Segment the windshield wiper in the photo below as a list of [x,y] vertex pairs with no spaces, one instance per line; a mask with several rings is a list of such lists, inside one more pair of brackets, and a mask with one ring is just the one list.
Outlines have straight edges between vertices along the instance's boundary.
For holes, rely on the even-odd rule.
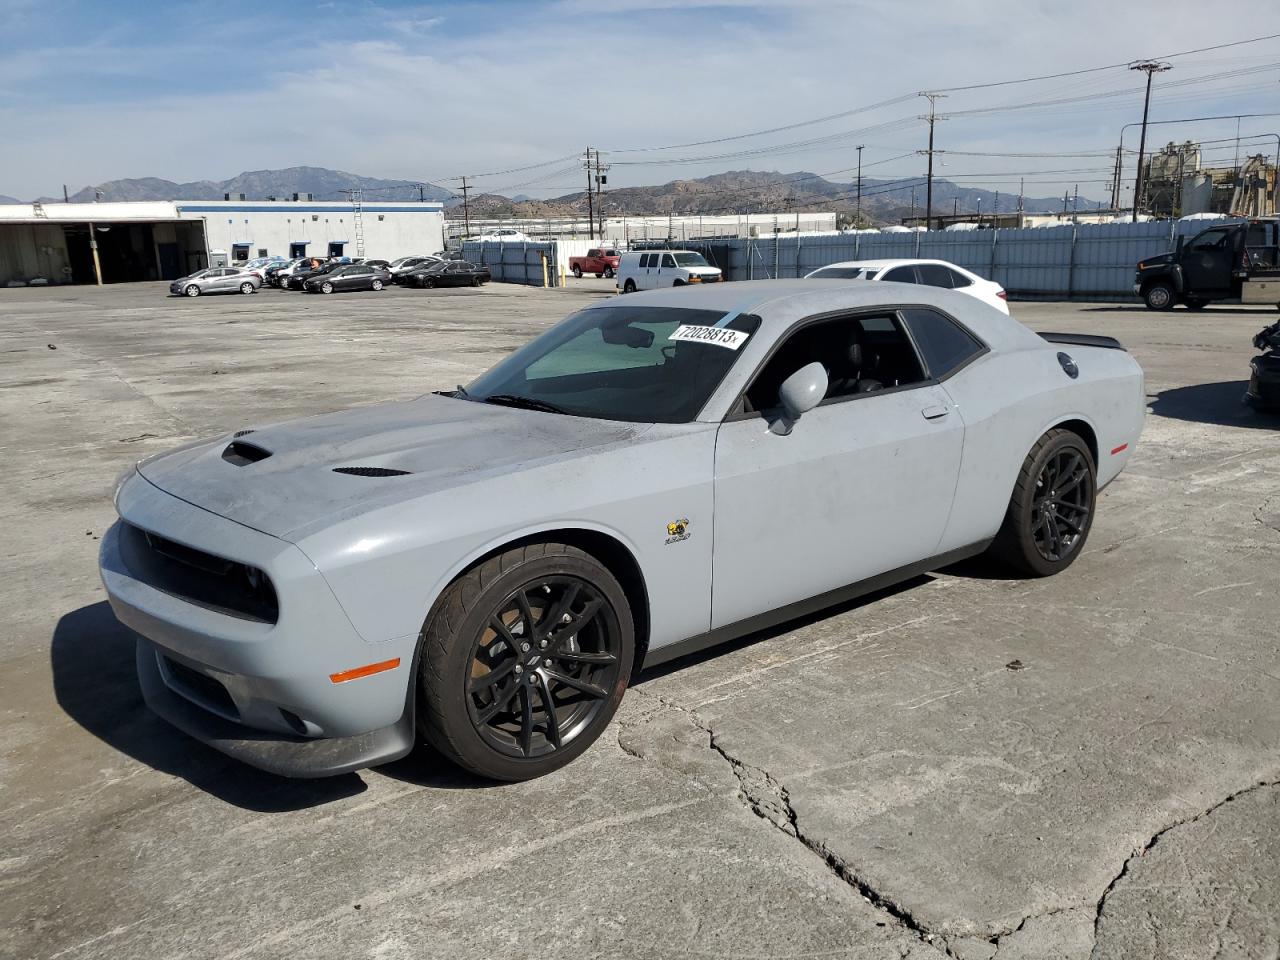
[[568,415],[570,411],[546,401],[510,394],[497,394],[483,398],[482,402],[491,404],[507,406],[557,414]]

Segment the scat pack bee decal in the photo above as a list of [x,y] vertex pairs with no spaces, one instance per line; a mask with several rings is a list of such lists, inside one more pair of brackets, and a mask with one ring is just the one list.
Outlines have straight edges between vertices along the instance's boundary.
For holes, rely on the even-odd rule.
[[668,545],[689,539],[690,535],[688,531],[690,523],[687,517],[681,519],[669,522],[667,525],[667,538],[664,542]]

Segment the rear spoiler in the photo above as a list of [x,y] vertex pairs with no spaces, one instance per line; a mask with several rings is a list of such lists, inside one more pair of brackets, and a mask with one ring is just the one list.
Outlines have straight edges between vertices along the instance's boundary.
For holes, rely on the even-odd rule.
[[1126,350],[1117,339],[1107,336],[1083,334],[1047,332],[1038,332],[1041,338],[1052,343],[1097,347],[1109,349]]

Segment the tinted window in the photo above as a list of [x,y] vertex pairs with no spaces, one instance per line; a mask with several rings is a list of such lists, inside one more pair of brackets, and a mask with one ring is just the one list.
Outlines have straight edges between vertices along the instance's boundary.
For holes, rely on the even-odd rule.
[[[681,325],[711,327],[723,319],[724,312],[643,306],[612,305],[582,311],[561,322],[467,386],[467,393],[476,400],[505,395],[550,403],[572,415],[625,421],[681,423],[690,421],[699,412],[741,351],[694,339],[670,339]],[[751,334],[759,326],[759,317],[741,314],[729,323],[727,328]]]
[[667,268],[672,268],[676,265],[674,257],[670,254],[663,254],[661,260],[661,266]]
[[826,267],[813,272],[809,277],[820,279],[857,279],[863,275],[863,269],[859,267]]
[[968,277],[953,269],[948,268],[951,278],[953,287],[958,289],[972,285],[973,281]]
[[916,268],[921,284],[944,288],[952,288],[952,273],[947,267],[937,264],[919,264]]
[[710,266],[702,255],[694,252],[686,252],[674,254],[674,261],[681,266]]
[[1204,250],[1221,249],[1225,246],[1229,234],[1227,230],[1221,229],[1207,231],[1201,234],[1192,241],[1189,249],[1196,250]]
[[881,275],[880,279],[884,281],[911,283],[916,283],[915,268],[912,266],[907,265],[894,268]]
[[983,347],[976,339],[957,323],[949,318],[931,310],[904,310],[902,314],[928,366],[930,376],[936,378],[945,377],[981,352]]
[[651,254],[643,254],[640,258],[639,266],[643,268],[648,268],[651,264]]

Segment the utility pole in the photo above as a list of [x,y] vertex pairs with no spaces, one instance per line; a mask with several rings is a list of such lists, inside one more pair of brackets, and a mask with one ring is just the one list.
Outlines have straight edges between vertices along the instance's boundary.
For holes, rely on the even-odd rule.
[[595,224],[593,194],[592,167],[592,148],[587,147],[585,156],[587,183],[587,193],[589,220],[589,238],[594,240],[595,236]]
[[925,152],[928,158],[927,171],[926,212],[926,230],[930,229],[932,214],[932,196],[933,164],[934,152],[943,152],[934,150],[934,129],[936,121],[941,118],[936,115],[936,102],[939,97],[944,97],[945,94],[926,92],[922,92],[918,95],[928,99],[930,103],[929,114],[919,118],[927,121],[929,125],[928,146]]
[[419,195],[419,203],[425,202],[424,184],[417,184]]
[[605,214],[603,202],[603,185],[607,184],[607,176],[605,172],[609,167],[601,163],[599,149],[595,153],[595,170],[596,206],[599,216],[599,233],[602,243],[605,238]]
[[1132,222],[1137,222],[1138,209],[1141,202],[1143,181],[1143,162],[1153,73],[1171,70],[1171,66],[1168,62],[1149,61],[1136,61],[1128,65],[1130,69],[1146,72],[1147,76],[1137,169],[1133,202]]
[[1113,184],[1111,204],[1111,209],[1117,212],[1119,208],[1120,186],[1122,171],[1122,146],[1117,146],[1116,158],[1113,176]]
[[856,221],[859,227],[861,227],[862,189],[861,163],[862,159],[862,152],[865,145],[859,145],[856,147],[857,153],[857,173],[856,188],[857,192],[856,211]]
[[461,191],[463,199],[464,215],[464,238],[469,238],[470,234],[469,217],[469,206],[468,199],[470,187],[467,181],[468,176],[463,176],[458,178],[461,182]]
[[1017,209],[1018,216],[1017,225],[1021,229],[1024,225],[1024,200],[1025,178],[1020,176],[1020,185]]
[[1079,200],[1078,185],[1077,183],[1074,187],[1073,210],[1073,222],[1078,222],[1078,204]]

